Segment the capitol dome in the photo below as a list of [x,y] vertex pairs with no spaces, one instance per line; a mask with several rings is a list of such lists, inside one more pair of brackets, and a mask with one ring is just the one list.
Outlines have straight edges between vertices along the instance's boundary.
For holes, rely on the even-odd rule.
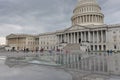
[[101,8],[98,4],[96,0],[79,0],[77,5],[73,12],[73,15],[71,19],[72,20],[72,24],[73,26],[76,25],[103,25],[104,23],[104,16],[102,12],[101,13]]

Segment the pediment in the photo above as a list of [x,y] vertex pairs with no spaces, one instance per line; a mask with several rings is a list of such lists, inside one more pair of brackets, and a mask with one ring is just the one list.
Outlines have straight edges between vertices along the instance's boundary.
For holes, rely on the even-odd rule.
[[82,29],[86,29],[84,28],[79,26],[76,26],[72,27],[68,30],[75,30]]
[[11,37],[15,36],[15,34],[11,34],[6,37],[10,37],[13,36]]
[[83,26],[73,26],[69,28],[65,31],[77,30],[84,29],[86,28]]

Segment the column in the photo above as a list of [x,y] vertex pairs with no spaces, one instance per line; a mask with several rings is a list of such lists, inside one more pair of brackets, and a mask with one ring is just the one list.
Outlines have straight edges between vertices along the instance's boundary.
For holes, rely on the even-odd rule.
[[87,15],[85,15],[85,22],[87,22]]
[[99,33],[98,32],[100,31],[97,31],[97,43],[99,43]]
[[103,43],[103,30],[101,30],[101,43]]
[[97,22],[99,22],[98,19],[98,15],[96,16],[97,18]]
[[101,23],[101,16],[99,16],[100,21]]
[[85,16],[83,16],[83,24],[85,20]]
[[86,43],[86,32],[84,32],[84,40]]
[[104,48],[103,50],[103,45],[101,45],[101,49],[103,52]]
[[57,43],[61,42],[60,41],[59,35],[57,35],[58,42]]
[[67,32],[65,37],[66,39],[66,43],[68,40]]
[[72,43],[74,43],[74,33],[72,33]]
[[99,46],[98,44],[97,47],[98,51],[100,51]]
[[67,42],[70,43],[69,40],[69,33],[67,33],[67,39],[68,37]]
[[92,22],[94,22],[94,18],[92,14]]
[[83,31],[83,41],[85,41],[85,33]]
[[58,45],[60,42],[60,35],[58,35]]
[[93,52],[95,49],[94,48],[94,44],[93,47]]
[[74,24],[76,24],[76,17],[75,20]]
[[99,16],[99,19],[101,23],[101,16]]
[[62,35],[60,33],[60,44],[62,41]]
[[99,16],[97,16],[98,21],[99,23]]
[[68,41],[68,37],[66,32],[66,43]]
[[107,31],[105,29],[105,43],[107,42],[107,38],[106,40],[107,36]]
[[90,35],[90,31],[88,31],[88,41],[91,42]]
[[82,22],[83,24],[83,20],[84,20],[82,15]]
[[67,42],[67,38],[65,37],[67,37],[65,32],[64,37],[64,42]]
[[81,34],[81,43],[83,40],[83,36],[82,32],[80,32]]
[[75,18],[76,20],[76,25],[77,23],[77,17]]
[[77,32],[77,43],[79,43],[79,32]]
[[97,21],[97,15],[95,15],[96,19],[96,23]]
[[87,14],[87,22],[88,24],[89,17]]
[[95,35],[93,30],[93,43],[95,43],[95,37],[94,39]]
[[90,44],[91,40],[90,31],[88,31],[88,37],[89,47],[89,51],[90,49]]
[[63,43],[65,39],[64,38],[64,34],[62,34],[62,41]]
[[68,43],[70,43],[70,36],[68,32]]
[[74,34],[74,43],[76,43],[75,35],[75,31]]
[[83,41],[85,41],[85,33],[83,31]]
[[98,16],[98,22],[100,22],[99,15]]
[[72,38],[71,40],[72,34],[70,32],[70,43],[72,43]]
[[99,21],[99,14],[98,16],[98,23]]
[[62,33],[61,36],[61,43],[63,39]]
[[80,22],[80,15],[78,18],[78,25]]
[[72,43],[72,33],[70,33],[70,43]]
[[80,15],[80,22],[79,23],[83,22],[82,21],[82,17]]
[[78,23],[78,18],[76,16],[76,23]]
[[86,21],[86,16],[84,14],[84,24]]
[[89,17],[89,22],[91,22],[90,19],[91,21],[90,16],[90,14]]
[[61,36],[59,34],[59,44],[61,41]]

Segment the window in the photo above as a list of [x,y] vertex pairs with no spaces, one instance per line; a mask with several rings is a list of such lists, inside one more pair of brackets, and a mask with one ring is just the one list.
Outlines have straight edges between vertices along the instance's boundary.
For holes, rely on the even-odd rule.
[[91,49],[93,52],[93,46],[91,44]]
[[114,47],[115,50],[117,48],[115,44]]

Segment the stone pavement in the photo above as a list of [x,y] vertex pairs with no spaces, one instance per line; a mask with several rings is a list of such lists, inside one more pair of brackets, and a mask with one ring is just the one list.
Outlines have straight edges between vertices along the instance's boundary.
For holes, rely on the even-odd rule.
[[[120,76],[107,74],[98,74],[100,73],[96,74],[91,72],[84,71],[81,71],[77,69],[75,71],[75,67],[73,65],[72,68],[70,67],[71,68],[67,67],[69,68],[62,66],[64,67],[59,67],[69,73],[73,76],[73,80],[120,80]],[[0,56],[15,57],[35,57],[40,55],[44,53],[37,52],[39,53],[37,53],[33,52],[35,53],[29,52],[30,53],[18,52],[20,53],[16,52],[0,52]],[[42,64],[41,62],[40,62],[33,61],[29,63],[39,64],[37,63]],[[64,59],[66,57],[62,58],[61,56],[61,59]],[[48,65],[51,66],[53,65]],[[50,56],[49,54],[48,56]],[[46,64],[45,62],[44,64]]]

